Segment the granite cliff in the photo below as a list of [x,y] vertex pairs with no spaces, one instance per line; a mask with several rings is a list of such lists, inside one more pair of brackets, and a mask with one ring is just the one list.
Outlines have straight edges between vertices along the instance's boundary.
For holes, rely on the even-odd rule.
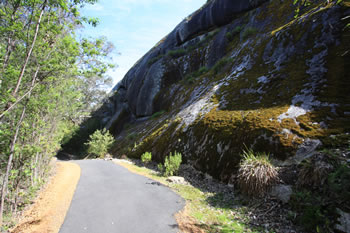
[[157,44],[134,65],[121,82],[114,87],[113,94],[100,110],[103,116],[100,120],[117,138],[117,146],[112,150],[115,156],[125,155],[138,158],[144,151],[150,151],[156,161],[162,161],[169,152],[176,150],[182,153],[186,163],[225,182],[233,182],[242,150],[246,147],[251,147],[256,151],[263,151],[270,154],[277,165],[282,166],[297,163],[313,154],[316,149],[337,143],[347,142],[350,129],[350,81],[349,77],[350,55],[349,2],[327,4],[323,1],[314,1],[309,5],[294,5],[292,0],[251,1],[241,0],[213,0],[185,19],[168,35]]

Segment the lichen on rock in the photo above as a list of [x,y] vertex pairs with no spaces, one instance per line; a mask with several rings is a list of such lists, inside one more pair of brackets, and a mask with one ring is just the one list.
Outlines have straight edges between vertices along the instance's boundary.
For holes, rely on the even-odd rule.
[[[185,162],[193,165],[198,169],[226,182],[236,173],[244,146],[251,147],[255,150],[268,153],[280,164],[298,163],[322,145],[329,145],[329,136],[349,132],[350,128],[350,105],[348,69],[350,58],[349,20],[349,6],[342,4],[325,4],[316,2],[302,9],[299,17],[295,18],[293,0],[251,1],[239,0],[233,1],[213,0],[184,20],[165,38],[140,59],[115,88],[117,95],[104,105],[111,108],[107,126],[120,137],[124,145],[131,149],[121,151],[129,153],[134,157],[138,157],[145,151],[151,151],[156,161],[162,161],[169,152],[176,150],[181,152]],[[136,140],[126,140],[126,132],[132,131],[137,134]],[[151,117],[155,112],[166,110],[160,118]],[[121,130],[127,122],[135,126],[127,130]],[[120,153],[115,149],[116,156]]]

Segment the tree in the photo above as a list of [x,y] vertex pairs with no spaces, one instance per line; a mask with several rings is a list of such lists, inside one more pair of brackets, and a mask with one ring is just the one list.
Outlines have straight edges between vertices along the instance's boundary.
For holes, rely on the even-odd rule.
[[[80,16],[79,9],[86,4],[94,4],[96,0],[9,0],[0,2],[0,201],[0,232],[4,214],[15,214],[20,206],[30,198],[32,187],[39,187],[48,172],[51,157],[55,155],[60,148],[61,143],[69,139],[76,131],[82,118],[90,113],[98,100],[93,99],[94,93],[98,93],[100,100],[105,95],[100,85],[107,85],[110,79],[107,74],[108,69],[112,67],[108,59],[113,47],[105,38],[77,40],[74,31],[84,22],[96,25],[98,21]],[[24,194],[19,190],[25,190]]]

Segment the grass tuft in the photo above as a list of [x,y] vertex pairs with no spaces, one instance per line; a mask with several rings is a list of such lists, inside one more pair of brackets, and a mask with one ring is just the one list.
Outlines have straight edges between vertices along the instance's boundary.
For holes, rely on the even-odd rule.
[[255,153],[252,149],[248,149],[243,152],[243,159],[240,164],[240,168],[238,172],[238,184],[240,188],[243,193],[249,196],[261,196],[265,194],[270,189],[273,184],[277,183],[278,179],[278,174],[276,168],[270,163],[269,156],[263,153]]
[[243,31],[242,35],[242,39],[245,40],[249,37],[256,34],[257,33],[257,29],[253,27],[248,27]]

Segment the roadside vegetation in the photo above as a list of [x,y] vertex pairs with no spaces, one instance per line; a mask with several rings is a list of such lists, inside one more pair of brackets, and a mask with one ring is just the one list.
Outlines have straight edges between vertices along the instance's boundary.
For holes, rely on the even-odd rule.
[[141,160],[144,164],[149,164],[147,163],[151,162],[152,158],[152,156],[151,152],[145,152],[143,155],[142,153]]
[[62,144],[68,141],[77,131],[81,123],[97,108],[101,105],[106,95],[105,88],[111,84],[111,78],[107,75],[108,69],[114,66],[106,62],[115,47],[104,38],[78,38],[74,32],[83,24],[98,25],[98,19],[82,17],[79,12],[82,5],[93,4],[95,0],[58,1],[36,0],[28,1],[1,1],[0,8],[0,139],[0,231],[5,233],[12,224],[14,218],[32,199],[45,181],[50,169],[50,160],[60,149]]
[[170,176],[177,175],[182,161],[182,154],[175,151],[173,156],[171,152],[168,157],[167,155],[165,158],[164,164],[158,164],[158,168],[160,172],[162,175],[167,177]]
[[[275,167],[271,161],[268,154],[256,152],[249,148],[242,151],[241,160],[234,183],[234,188],[215,180],[189,166],[181,163],[182,157],[180,153],[169,154],[161,164],[157,164],[152,160],[143,166],[135,159],[133,164],[122,164],[132,171],[156,180],[169,187],[185,199],[187,204],[185,214],[192,221],[191,226],[197,228],[198,232],[202,231],[207,232],[286,232],[292,230],[299,232],[333,232],[338,217],[343,213],[339,207],[347,209],[350,196],[349,188],[350,170],[349,165],[341,156],[350,153],[349,146],[345,148],[337,145],[327,148],[323,148],[314,155],[306,159],[299,165],[293,167],[293,177],[289,177],[286,182],[292,187],[289,201],[285,203],[271,194],[271,188],[284,183],[284,176],[290,173],[282,167]],[[177,175],[185,179],[185,183],[176,183],[167,177]],[[166,172],[166,167],[176,167],[180,165],[176,173]],[[178,159],[170,159],[177,155]],[[335,137],[334,141],[341,140]],[[179,223],[183,220],[183,215]]]
[[108,152],[108,151],[115,141],[113,136],[107,131],[104,129],[102,130],[97,130],[91,135],[89,140],[86,144],[88,147],[87,151],[89,155],[92,155],[99,158],[105,158],[105,157]]
[[[247,214],[249,207],[242,205],[242,199],[236,198],[232,188],[226,185],[220,184],[217,186],[224,187],[222,190],[216,188],[212,189],[203,188],[207,181],[202,183],[203,187],[191,181],[182,184],[170,182],[167,177],[174,175],[186,176],[186,165],[180,166],[182,161],[182,157],[181,153],[175,152],[174,154],[170,153],[165,159],[164,164],[153,165],[148,163],[149,166],[140,166],[133,164],[122,163],[122,165],[134,172],[151,178],[169,187],[185,199],[187,204],[186,209],[186,216],[190,219],[195,219],[195,223],[191,226],[199,231],[212,232],[261,232],[262,228],[257,227],[250,225],[250,220]],[[145,158],[151,157],[149,152],[145,152],[140,159],[145,163]],[[247,154],[249,158],[247,163],[251,162],[252,157],[254,156],[253,151],[249,150]],[[265,158],[261,158],[257,156],[258,160],[263,160],[265,163]],[[180,229],[183,220],[179,220]],[[271,232],[266,230],[263,232]],[[259,180],[255,182],[261,182]]]
[[266,195],[273,185],[278,182],[278,173],[275,167],[270,163],[269,156],[263,153],[256,153],[251,149],[246,149],[243,153],[243,158],[240,164],[240,167],[238,173],[238,185],[241,191],[245,194],[249,196],[261,196]]

